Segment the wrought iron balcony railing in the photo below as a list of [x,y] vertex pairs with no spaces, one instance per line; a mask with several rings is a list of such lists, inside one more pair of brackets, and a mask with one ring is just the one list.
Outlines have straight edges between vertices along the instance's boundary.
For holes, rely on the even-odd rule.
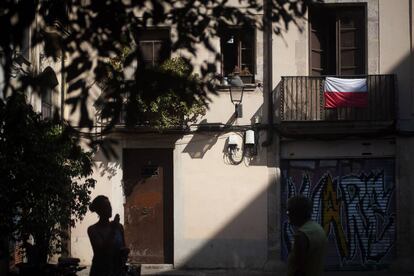
[[395,75],[364,75],[362,76],[337,76],[343,78],[367,78],[368,99],[368,106],[365,108],[357,108],[351,107],[331,109],[325,109],[324,104],[323,88],[325,80],[325,76],[283,76],[280,85],[280,109],[279,118],[281,122],[323,121],[394,121],[396,109],[395,106],[396,99],[395,86]]

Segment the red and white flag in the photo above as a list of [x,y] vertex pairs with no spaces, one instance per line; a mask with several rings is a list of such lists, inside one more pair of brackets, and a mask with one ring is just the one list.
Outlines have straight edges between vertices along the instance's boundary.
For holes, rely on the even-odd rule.
[[354,107],[368,107],[368,96],[367,83],[365,78],[361,79],[350,79],[342,78],[326,77],[324,89],[325,108]]

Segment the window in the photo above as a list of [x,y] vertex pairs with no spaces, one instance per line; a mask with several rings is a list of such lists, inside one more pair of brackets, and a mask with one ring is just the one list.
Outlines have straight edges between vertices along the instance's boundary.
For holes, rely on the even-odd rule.
[[244,83],[254,83],[255,63],[255,33],[253,28],[231,28],[222,33],[220,41],[222,60],[222,72],[223,76],[227,76],[231,74],[236,74],[240,76]]
[[43,118],[51,118],[52,116],[52,89],[48,88],[42,92],[41,99],[41,113]]
[[171,48],[170,45],[170,29],[152,29],[150,30],[143,30],[138,33],[137,37],[137,41],[141,51],[143,61],[145,66],[155,66],[159,65],[164,61],[170,57]]
[[41,96],[41,113],[43,118],[51,118],[52,116],[53,100],[53,93],[55,88],[59,83],[55,71],[49,66],[44,69],[42,73],[39,74],[39,79],[42,85]]
[[311,7],[309,12],[310,20],[310,69],[311,75],[353,75],[364,74],[366,65],[365,56],[366,27],[365,18],[365,6],[328,6],[316,5]]

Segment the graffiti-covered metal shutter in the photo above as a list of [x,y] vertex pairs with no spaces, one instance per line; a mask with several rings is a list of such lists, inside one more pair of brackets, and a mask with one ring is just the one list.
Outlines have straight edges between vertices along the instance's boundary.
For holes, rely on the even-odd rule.
[[325,268],[335,270],[379,268],[390,264],[395,254],[394,244],[396,239],[395,202],[395,186],[394,159],[380,159],[292,160],[283,160],[282,164],[281,223],[283,231],[282,236],[282,258],[286,260],[293,241],[293,228],[289,225],[286,214],[286,203],[288,198],[300,194],[309,197],[313,202],[313,210],[312,219],[321,224],[327,234],[329,242]]

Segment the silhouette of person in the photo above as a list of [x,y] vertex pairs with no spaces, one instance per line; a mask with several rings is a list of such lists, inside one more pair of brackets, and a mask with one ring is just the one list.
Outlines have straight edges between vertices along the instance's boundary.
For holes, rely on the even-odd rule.
[[327,237],[322,227],[317,223],[311,220],[312,208],[312,202],[307,197],[301,196],[294,196],[296,197],[289,198],[287,204],[287,213],[290,224],[296,228],[293,247],[288,257],[288,276],[318,276],[323,274],[324,266],[324,260],[326,252],[327,242]]
[[128,251],[125,245],[124,232],[123,227],[119,222],[119,215],[117,214],[112,222],[109,220],[112,215],[112,208],[109,199],[105,196],[99,194],[92,202],[89,207],[90,211],[95,212],[99,215],[99,221],[93,225],[90,226],[87,231],[93,250],[93,259],[89,276],[114,276],[123,275],[126,259],[127,259]]

